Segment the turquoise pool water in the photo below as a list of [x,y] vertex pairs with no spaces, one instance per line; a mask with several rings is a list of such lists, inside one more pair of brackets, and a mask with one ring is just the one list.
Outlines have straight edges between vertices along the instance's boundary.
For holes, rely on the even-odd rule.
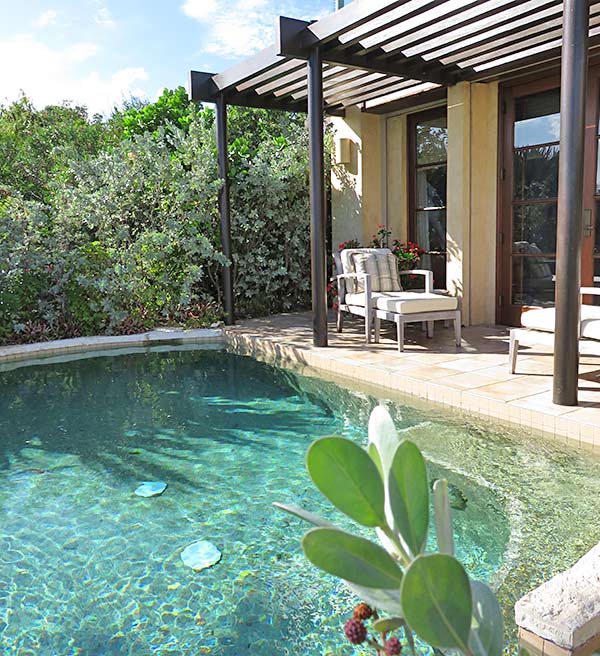
[[[298,543],[305,525],[270,508],[271,501],[295,502],[338,520],[310,484],[303,464],[306,447],[317,436],[341,434],[365,443],[368,414],[377,399],[219,350],[183,350],[101,357],[1,371],[0,424],[0,653],[24,656],[191,655],[316,655],[354,653],[344,642],[341,627],[355,602],[342,586],[305,563]],[[572,563],[600,538],[600,463],[597,458],[518,433],[489,431],[433,413],[396,405],[390,407],[398,427],[425,450],[431,477],[446,476],[458,491],[454,515],[459,556],[474,575],[491,581],[507,609],[525,591]],[[184,566],[179,557],[184,546],[201,539],[212,541],[224,553],[220,564],[197,574]],[[169,484],[163,496],[143,500],[133,494],[140,481],[163,480]]]

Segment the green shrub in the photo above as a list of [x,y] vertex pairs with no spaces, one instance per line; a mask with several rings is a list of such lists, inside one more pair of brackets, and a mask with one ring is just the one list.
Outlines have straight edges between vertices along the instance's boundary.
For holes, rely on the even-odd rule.
[[[179,89],[165,92],[155,104],[134,103],[107,122],[88,118],[84,108],[54,107],[37,112],[26,99],[0,110],[0,154],[6,155],[0,164],[0,339],[3,343],[91,334],[139,331],[165,323],[200,327],[221,318],[221,270],[226,261],[220,249],[220,224],[217,199],[222,182],[217,173],[213,110],[195,108]],[[307,136],[304,116],[232,107],[229,115],[233,261],[237,313],[241,316],[254,316],[308,306],[310,299]]]

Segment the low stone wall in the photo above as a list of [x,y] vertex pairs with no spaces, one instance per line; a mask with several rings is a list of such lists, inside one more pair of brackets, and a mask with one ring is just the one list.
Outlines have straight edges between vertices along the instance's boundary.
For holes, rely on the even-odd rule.
[[204,329],[186,330],[174,328],[162,328],[139,334],[120,336],[96,336],[50,341],[31,344],[15,345],[0,347],[0,364],[30,360],[36,360],[69,354],[73,354],[109,350],[118,350],[138,347],[166,345],[171,346],[189,344],[218,343],[226,344],[226,338],[222,329]]
[[554,577],[520,599],[515,606],[515,619],[518,626],[521,646],[535,656],[584,656],[593,653],[600,648],[600,543],[582,557],[574,566]]

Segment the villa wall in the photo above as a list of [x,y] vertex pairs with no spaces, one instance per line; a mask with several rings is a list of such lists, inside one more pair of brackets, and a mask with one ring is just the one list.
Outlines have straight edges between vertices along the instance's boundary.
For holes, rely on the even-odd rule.
[[[448,88],[448,135],[447,242],[448,248],[447,289],[461,298],[464,325],[489,324],[495,321],[498,122],[498,84],[464,83]],[[407,115],[425,108],[421,106],[399,114],[380,116],[363,113],[356,109],[350,110],[345,118],[333,118],[335,139],[349,138],[354,142],[351,164],[335,164],[332,176],[333,245],[355,237],[367,243],[380,224],[386,225],[395,238],[407,240],[409,205],[408,180]]]
[[447,195],[447,289],[462,298],[463,322],[467,325],[491,323],[495,322],[496,270],[496,238],[498,155],[498,84],[464,83],[448,88],[448,172]]

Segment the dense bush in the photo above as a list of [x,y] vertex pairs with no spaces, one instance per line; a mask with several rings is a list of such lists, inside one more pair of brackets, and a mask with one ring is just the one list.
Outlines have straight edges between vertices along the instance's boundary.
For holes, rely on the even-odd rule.
[[[0,166],[0,342],[25,341],[90,334],[134,332],[161,324],[206,325],[220,318],[220,272],[226,260],[221,252],[217,198],[221,183],[217,175],[213,111],[194,107],[178,90],[166,93],[153,105],[131,104],[107,121],[89,120],[83,108],[57,107],[36,112],[25,99],[0,112],[0,153],[5,155]],[[305,306],[309,301],[308,182],[307,139],[304,117],[275,112],[232,108],[229,119],[231,167],[233,262],[237,309],[241,315],[257,315]]]

